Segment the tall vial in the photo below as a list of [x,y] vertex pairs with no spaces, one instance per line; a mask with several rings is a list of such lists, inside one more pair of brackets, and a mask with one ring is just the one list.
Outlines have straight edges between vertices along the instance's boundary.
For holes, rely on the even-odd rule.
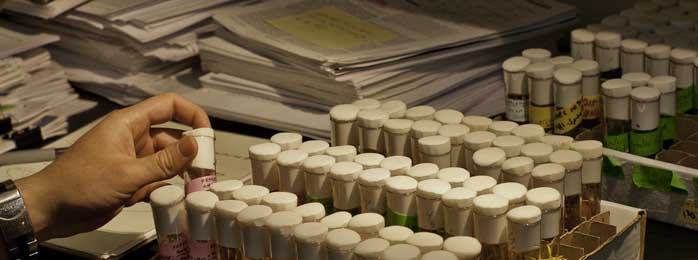
[[418,106],[412,107],[408,109],[407,110],[405,114],[405,118],[413,121],[428,120],[433,120],[434,118],[434,114],[436,111],[433,107],[424,105],[420,106]]
[[369,238],[359,243],[354,249],[354,259],[359,260],[383,260],[383,252],[391,245],[387,240],[380,238]]
[[240,226],[236,219],[238,214],[244,209],[248,207],[246,203],[236,200],[225,200],[216,202],[214,211],[215,215],[216,231],[216,240],[218,244],[218,253],[219,259],[226,260],[243,260],[242,242]]
[[242,201],[250,205],[257,205],[261,204],[263,197],[269,194],[269,190],[265,187],[257,185],[246,185],[238,189],[233,192],[233,199]]
[[383,253],[383,260],[419,260],[421,256],[421,253],[419,248],[415,246],[408,244],[395,244],[387,248]]
[[512,209],[507,213],[508,225],[508,238],[510,250],[510,254],[508,259],[517,260],[538,259],[540,251],[541,231],[541,218],[542,212],[538,207],[529,205]]
[[565,166],[564,190],[565,199],[564,200],[564,209],[565,227],[567,230],[571,230],[576,226],[582,222],[581,215],[581,201],[582,179],[582,170],[583,158],[581,154],[575,151],[569,150],[560,150],[552,153],[550,156],[550,162]]
[[159,257],[163,259],[173,259],[182,260],[188,258],[188,250],[187,217],[184,200],[185,195],[182,189],[173,185],[167,185],[154,190],[150,195],[150,200],[157,236],[159,252]]
[[359,146],[358,133],[357,118],[360,108],[354,105],[348,104],[342,104],[333,107],[329,112],[331,125],[331,142],[332,146],[347,145]]
[[600,77],[602,82],[608,79],[619,78],[621,74],[620,65],[620,58],[621,36],[619,33],[606,31],[602,31],[595,34],[595,59],[599,64]]
[[489,126],[493,121],[493,120],[487,117],[481,116],[467,115],[469,116],[464,116],[462,120],[462,124],[466,125],[470,130],[471,132],[478,131],[486,131],[490,127]]
[[540,142],[541,138],[545,135],[545,130],[542,126],[535,124],[525,124],[516,127],[512,130],[512,134],[523,139],[526,144],[531,143]]
[[305,180],[302,168],[303,163],[308,157],[308,153],[298,150],[289,150],[279,153],[276,160],[279,171],[279,191],[291,192],[297,196],[300,204],[305,203]]
[[540,234],[541,238],[541,259],[546,259],[559,256],[559,240],[563,227],[561,223],[562,221],[562,212],[561,207],[562,203],[561,194],[555,189],[547,187],[542,187],[529,190],[526,196],[526,204],[538,207],[541,211],[541,230]]
[[565,195],[565,187],[564,183],[565,175],[565,167],[559,164],[553,163],[547,163],[536,166],[532,171],[533,184],[533,188],[537,188],[546,187],[552,188],[559,192],[561,195]]
[[399,100],[392,100],[381,104],[380,109],[385,111],[389,114],[389,118],[391,119],[395,119],[404,118],[406,113],[407,107],[405,103]]
[[439,129],[438,134],[441,136],[448,137],[450,140],[450,148],[451,146],[450,155],[451,167],[458,167],[465,168],[466,166],[464,142],[465,142],[465,137],[470,131],[468,127],[464,125],[460,124],[450,124],[448,125],[444,125]]
[[411,141],[410,139],[411,147],[410,149],[412,154],[411,157],[414,162],[417,163],[421,162],[418,140],[425,137],[437,135],[438,133],[438,129],[443,125],[437,121],[429,120],[420,120],[413,123],[411,131]]
[[351,218],[348,224],[347,228],[351,229],[359,234],[362,240],[373,238],[377,238],[379,236],[379,232],[385,227],[385,220],[383,216],[379,214],[375,213],[363,213],[355,215]]
[[491,146],[493,141],[496,137],[496,135],[490,132],[484,131],[474,131],[476,132],[471,132],[466,135],[464,140],[465,148],[466,171],[474,174],[475,170],[475,165],[473,162],[473,154],[477,151]]
[[506,111],[505,115],[508,120],[520,123],[528,123],[528,113],[529,93],[527,83],[525,77],[526,76],[525,69],[532,62],[527,58],[518,56],[507,59],[503,62],[502,67],[504,74],[504,81],[507,95],[506,100]]
[[360,198],[359,189],[356,181],[363,169],[363,168],[360,164],[353,162],[340,162],[333,165],[330,170],[330,178],[331,182],[334,211],[346,211],[353,215],[360,213]]
[[464,116],[462,112],[452,109],[443,109],[436,111],[434,114],[434,120],[444,125],[451,124],[459,124],[461,123]]
[[298,148],[302,143],[302,135],[296,133],[286,132],[282,132],[273,135],[270,139],[271,142],[279,145],[282,151],[293,150]]
[[359,190],[361,211],[363,213],[371,212],[381,214],[381,215],[385,214],[385,192],[384,187],[387,179],[391,177],[391,174],[389,170],[381,168],[364,170],[359,176],[357,181]]
[[443,238],[437,234],[429,232],[417,232],[412,235],[406,239],[405,243],[415,246],[421,250],[419,251],[423,254],[442,249],[443,242]]
[[535,143],[530,143],[523,146],[521,150],[521,154],[523,157],[527,157],[533,160],[534,166],[549,162],[549,155],[554,151],[553,146],[542,142]]
[[554,105],[553,90],[553,85],[554,81],[553,76],[555,68],[553,64],[544,62],[545,63],[537,63],[529,65],[526,69],[528,84],[531,94],[531,98],[529,110],[529,122],[542,126],[546,132],[552,132],[553,124]]
[[357,154],[357,150],[356,147],[349,145],[343,145],[341,146],[336,146],[330,147],[325,150],[325,154],[334,157],[336,162],[352,162],[354,161]]
[[243,186],[242,182],[238,180],[227,180],[223,181],[219,181],[214,183],[210,185],[210,191],[214,193],[218,196],[219,200],[229,200],[233,199],[233,192]]
[[353,251],[356,246],[361,242],[361,238],[358,233],[349,229],[343,228],[341,229],[332,230],[327,233],[325,244],[326,245],[327,257],[326,259],[341,260],[353,260]]
[[593,60],[594,58],[594,47],[595,33],[586,29],[580,28],[581,29],[576,29],[571,32],[571,56],[576,60],[580,60],[584,59]]
[[488,129],[491,132],[498,136],[512,135],[511,134],[513,130],[513,129],[520,125],[518,125],[518,123],[511,121],[501,120],[503,121],[495,121],[491,123]]
[[399,225],[407,227],[413,230],[417,230],[417,211],[415,194],[417,189],[418,182],[410,176],[395,176],[390,178],[386,182],[386,225]]
[[515,157],[520,155],[520,151],[522,147],[525,143],[524,139],[520,137],[512,135],[507,136],[499,136],[492,141],[493,147],[500,148],[505,152],[506,158],[510,158]]
[[183,133],[184,136],[191,136],[195,138],[198,147],[197,154],[184,174],[185,186],[185,190],[187,194],[192,192],[199,191],[208,190],[209,186],[216,181],[215,155],[214,146],[214,132],[212,128],[198,128]]
[[474,237],[478,239],[482,244],[482,252],[480,258],[482,260],[493,260],[506,259],[509,253],[509,249],[507,243],[507,222],[506,213],[508,209],[508,201],[505,199],[493,194],[480,195],[474,199],[474,205],[475,209],[474,214]]
[[218,201],[218,197],[214,193],[207,191],[198,191],[188,194],[185,200],[188,224],[188,229],[190,234],[189,241],[189,259],[217,260],[217,247],[215,237],[215,226],[213,213],[213,209]]
[[330,144],[324,141],[318,140],[311,140],[309,141],[303,142],[298,148],[298,150],[305,152],[310,156],[321,155],[325,154],[326,149],[330,148]]
[[492,194],[492,187],[496,186],[497,182],[493,177],[487,176],[481,175],[483,176],[476,176],[466,179],[463,184],[463,188],[465,188],[476,192],[478,196],[486,194]]
[[659,128],[660,108],[659,100],[661,93],[655,88],[642,87],[631,90],[631,119],[632,131],[630,135],[630,153],[641,156],[650,158],[654,158],[657,153],[661,150],[662,142],[661,132]]
[[297,255],[295,242],[293,237],[293,233],[296,226],[302,224],[302,217],[297,213],[290,211],[282,211],[273,213],[264,219],[264,225],[267,229],[269,236],[270,251],[272,259],[289,260],[295,260]]
[[324,205],[320,203],[316,202],[307,203],[296,207],[293,211],[299,214],[303,218],[303,223],[314,222],[319,222],[326,214]]
[[621,57],[620,55],[622,73],[645,72],[644,61],[644,51],[648,44],[647,42],[637,39],[624,39],[621,43]]
[[325,208],[325,212],[332,212],[333,207],[332,192],[332,187],[329,175],[331,167],[335,164],[335,160],[333,157],[325,155],[315,155],[307,158],[303,164],[305,182],[306,198],[306,202],[320,202]]
[[388,119],[383,126],[383,133],[385,138],[386,156],[411,156],[410,143],[410,131],[414,122],[412,120],[404,119]]
[[324,224],[330,231],[333,230],[347,227],[350,220],[351,220],[352,216],[349,212],[343,211],[338,211],[324,217],[320,220],[320,223]]
[[692,112],[695,106],[694,73],[694,62],[697,56],[696,51],[687,49],[678,48],[671,51],[670,75],[676,77],[677,97],[677,113],[685,113]]
[[601,113],[601,104],[600,85],[598,63],[592,60],[580,60],[573,63],[572,67],[582,72],[582,103],[583,111],[582,113],[583,117],[582,126],[586,128],[590,129],[600,124],[602,116]]
[[482,249],[481,243],[476,239],[471,236],[453,236],[455,237],[450,237],[445,240],[443,245],[443,249],[447,251],[451,252],[457,256],[459,260],[478,260]]
[[581,154],[584,160],[582,167],[582,203],[581,214],[583,219],[588,219],[600,213],[601,189],[603,154],[603,145],[601,142],[593,140],[588,140],[586,141],[579,141],[572,144],[572,149]]
[[506,159],[506,155],[505,151],[499,148],[493,147],[489,147],[476,151],[473,155],[474,171],[474,175],[479,176],[487,176],[491,177],[497,181],[499,181],[502,179],[501,166]]
[[522,56],[529,59],[531,63],[535,63],[544,62],[548,61],[551,57],[552,56],[551,52],[545,49],[539,48],[530,48],[522,51]]
[[262,205],[252,205],[242,210],[237,216],[237,220],[241,227],[242,240],[245,258],[250,259],[259,259],[270,260],[271,258],[270,245],[270,236],[264,224],[264,220],[272,214],[272,210],[270,207]]
[[435,164],[431,163],[422,163],[413,166],[408,170],[407,175],[417,181],[421,181],[429,179],[436,179],[439,171],[439,167]]
[[645,50],[645,72],[649,74],[654,77],[655,76],[669,75],[670,54],[671,50],[671,46],[664,44],[654,44],[649,46]]
[[441,168],[437,174],[437,178],[446,182],[450,184],[452,188],[461,187],[463,183],[466,179],[470,177],[470,173],[463,168],[457,167],[451,167],[447,168]]
[[619,79],[615,79],[602,83],[602,91],[604,95],[605,127],[604,142],[604,146],[619,151],[624,152],[628,151],[630,126],[630,101],[631,83],[625,80]]
[[380,168],[386,169],[390,171],[391,176],[407,175],[407,172],[411,169],[412,165],[412,161],[409,157],[403,156],[391,156],[381,161]]
[[672,76],[658,76],[649,81],[649,86],[657,89],[661,92],[660,101],[660,127],[662,131],[663,149],[669,149],[675,142],[677,130],[676,121],[676,78]]
[[362,165],[363,169],[368,169],[379,168],[382,162],[385,158],[385,156],[381,154],[377,153],[361,153],[363,154],[358,154],[354,160],[354,162],[358,163],[358,164]]
[[420,152],[420,158],[422,163],[431,163],[435,164],[440,168],[445,168],[451,166],[451,141],[449,137],[442,136],[438,135],[423,137],[418,140],[418,145]]
[[416,201],[418,214],[418,225],[420,231],[432,232],[440,235],[444,235],[444,216],[441,197],[452,188],[450,184],[440,179],[430,179],[418,182]]
[[501,183],[493,187],[493,194],[497,195],[503,198],[508,200],[509,210],[511,210],[521,206],[525,205],[525,196],[528,189],[523,185],[519,183],[511,182],[507,182]]
[[295,245],[296,245],[297,259],[310,260],[326,260],[326,254],[324,244],[328,229],[324,224],[317,222],[304,222],[304,223],[297,225],[294,229],[293,234]]
[[458,187],[450,190],[443,194],[441,198],[444,212],[444,228],[446,237],[459,236],[473,236],[473,220],[472,215],[473,201],[477,194],[476,192],[464,187]]
[[502,165],[503,181],[505,183],[509,182],[518,183],[522,185],[528,189],[531,185],[531,172],[534,166],[534,160],[528,157],[519,156],[521,157],[516,157],[510,158],[504,161]]
[[573,137],[580,133],[583,115],[582,98],[582,89],[581,85],[582,73],[574,69],[564,68],[555,71],[554,75],[555,79],[555,109],[553,121],[554,126],[553,133],[558,134],[565,135]]
[[271,192],[263,197],[260,204],[268,206],[274,211],[272,212],[290,211],[296,208],[298,204],[298,199],[296,195],[292,193],[286,192]]
[[358,118],[359,138],[359,146],[362,153],[376,153],[385,154],[385,143],[382,131],[383,124],[389,119],[389,114],[383,110],[379,109],[368,109],[360,111],[357,117]]

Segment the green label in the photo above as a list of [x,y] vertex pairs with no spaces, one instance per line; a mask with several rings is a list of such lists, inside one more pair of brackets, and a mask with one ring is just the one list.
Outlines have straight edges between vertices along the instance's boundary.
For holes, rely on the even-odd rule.
[[688,194],[688,190],[686,186],[682,181],[678,174],[676,172],[672,172],[672,174],[671,187],[672,191],[684,194]]
[[668,116],[664,117],[660,117],[660,126],[662,130],[662,140],[674,140],[676,137],[676,118],[673,116]]
[[624,152],[628,151],[629,138],[627,133],[622,133],[624,134],[610,135],[606,135],[604,138],[604,146],[610,149],[616,150],[619,151]]
[[411,216],[405,215],[395,212],[392,210],[388,208],[386,214],[386,224],[387,226],[394,225],[399,225],[407,227],[415,231],[417,230],[418,225],[417,216]]
[[633,172],[633,182],[637,187],[655,190],[663,192],[667,192],[671,191],[683,194],[688,194],[687,189],[676,173],[669,171],[641,165],[635,165]]
[[661,132],[657,130],[652,131],[644,132],[633,131],[630,135],[630,153],[641,156],[645,157],[654,155],[660,151],[662,139],[661,138]]
[[333,212],[334,207],[333,206],[333,201],[332,197],[315,197],[307,194],[307,198],[308,202],[317,202],[322,204],[325,209],[326,214],[328,215]]
[[602,169],[604,173],[610,176],[617,177],[623,177],[624,175],[624,171],[621,163],[614,158],[603,155],[603,160]]
[[677,105],[677,112],[680,113],[685,113],[692,109],[693,108],[694,94],[694,87],[693,85],[687,88],[677,88],[676,94],[677,96],[677,101],[676,99]]

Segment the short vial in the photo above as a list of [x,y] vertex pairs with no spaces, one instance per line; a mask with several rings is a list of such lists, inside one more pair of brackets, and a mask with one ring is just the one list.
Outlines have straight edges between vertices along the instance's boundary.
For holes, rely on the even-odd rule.
[[332,212],[333,207],[332,196],[332,186],[329,175],[331,167],[335,164],[335,160],[333,157],[325,155],[315,155],[317,156],[312,156],[305,160],[303,164],[305,182],[306,198],[306,202],[318,202],[325,206],[325,212]]
[[462,112],[452,109],[443,109],[436,111],[434,114],[434,120],[444,125],[449,124],[459,124],[461,123],[464,116]]
[[430,232],[417,232],[407,238],[405,242],[410,245],[416,246],[423,255],[432,251],[441,250],[443,245],[443,239],[440,235]]
[[474,199],[474,237],[478,239],[482,244],[481,259],[507,259],[509,252],[507,241],[507,222],[506,213],[508,209],[508,201],[505,199],[493,194],[480,195]]
[[413,230],[417,230],[417,220],[416,193],[418,182],[410,176],[396,176],[389,178],[386,182],[386,225],[399,225],[407,227]]
[[621,43],[621,57],[620,55],[622,73],[645,72],[644,63],[644,51],[648,44],[647,42],[637,39],[624,39]]
[[526,68],[532,62],[528,58],[517,56],[505,60],[502,65],[504,81],[507,94],[505,102],[506,102],[505,115],[506,119],[512,121],[519,123],[528,123],[528,110],[529,96],[528,85],[526,79]]
[[385,186],[387,179],[391,177],[391,174],[389,170],[382,168],[376,168],[372,169],[364,170],[359,176],[357,180],[360,198],[361,213],[367,213],[371,212],[381,214],[381,215],[385,214],[386,202]]
[[448,137],[450,140],[450,148],[451,146],[450,155],[451,167],[459,167],[464,168],[466,167],[465,152],[464,141],[465,143],[465,137],[470,131],[468,127],[464,125],[460,124],[451,124],[447,125],[444,125],[439,129],[438,134],[441,136]]
[[516,122],[503,120],[501,121],[495,121],[491,123],[488,129],[491,132],[498,136],[501,136],[510,135],[514,128],[515,128],[520,125]]
[[507,182],[501,183],[493,187],[493,194],[497,195],[508,200],[509,204],[509,210],[525,205],[525,196],[527,191],[527,187],[519,183],[511,182]]
[[346,211],[352,214],[358,214],[360,211],[360,197],[358,185],[356,180],[358,179],[359,175],[363,170],[363,165],[353,162],[340,162],[335,164],[331,167],[329,177],[330,175],[332,190],[333,206],[335,211]]
[[383,110],[389,114],[389,118],[392,119],[404,118],[406,113],[407,107],[405,103],[399,100],[392,100],[381,104],[380,109]]
[[270,207],[274,211],[272,212],[290,211],[296,208],[298,204],[298,199],[296,195],[292,193],[288,192],[272,192],[262,197],[261,205],[265,205]]
[[303,219],[303,223],[314,222],[319,222],[326,214],[325,208],[323,204],[316,202],[307,203],[296,207],[293,211],[299,214]]
[[412,127],[413,121],[406,119],[388,119],[383,126],[383,131],[385,143],[386,151],[386,156],[411,156],[410,132]]
[[669,149],[675,142],[677,130],[676,121],[676,78],[672,76],[658,76],[649,81],[649,86],[657,89],[661,92],[660,101],[660,127],[662,130],[662,140],[664,149]]
[[564,188],[564,193],[565,197],[564,201],[565,219],[564,223],[567,230],[571,230],[582,222],[581,215],[582,168],[583,158],[581,154],[575,151],[569,150],[560,150],[552,153],[550,156],[551,163],[555,163],[565,167]]
[[583,158],[582,171],[582,191],[581,214],[583,219],[588,219],[600,213],[601,189],[603,158],[603,145],[601,142],[593,140],[589,140],[587,141],[579,141],[572,144],[572,149],[581,154]]
[[627,73],[625,74],[621,77],[622,79],[630,82],[633,89],[634,88],[643,86],[647,86],[648,82],[648,81],[653,77],[648,74],[643,72],[636,72],[632,73]]
[[383,260],[419,260],[421,257],[421,253],[419,248],[415,246],[408,244],[399,244],[395,245],[392,245],[385,250],[383,254]]
[[477,194],[476,192],[464,187],[456,187],[458,188],[453,188],[441,196],[444,213],[444,228],[446,237],[457,236],[473,236],[473,219],[472,217],[473,201]]
[[357,117],[360,109],[358,106],[348,104],[340,104],[342,105],[337,105],[332,108],[329,113],[331,125],[331,142],[332,146],[348,145],[359,146],[358,135]]
[[461,187],[463,183],[466,179],[470,177],[470,173],[463,168],[457,167],[451,167],[447,168],[441,168],[437,174],[437,178],[446,182],[450,184],[452,188]]
[[324,245],[326,236],[328,232],[328,228],[324,224],[317,222],[304,222],[304,223],[297,225],[294,229],[293,234],[295,245],[296,245],[297,259],[310,260],[326,260],[326,254]]
[[620,58],[621,36],[619,33],[607,31],[597,32],[595,36],[595,59],[599,64],[599,68],[601,81],[605,81],[607,79],[618,78],[621,72],[620,67]]
[[384,159],[380,164],[380,168],[386,169],[390,171],[391,176],[407,175],[407,172],[411,169],[413,160],[408,157],[404,156],[391,156]]
[[270,193],[269,189],[263,186],[255,185],[246,185],[238,189],[233,192],[233,199],[242,201],[250,205],[257,205],[261,204],[263,198]]
[[423,137],[418,140],[418,145],[420,152],[420,162],[425,163],[431,163],[435,164],[440,168],[445,168],[451,166],[451,141],[449,137],[442,136],[438,135]]
[[407,109],[405,116],[405,118],[413,121],[428,120],[433,120],[434,118],[434,114],[436,111],[433,107],[424,105],[420,106],[417,106]]
[[450,237],[445,240],[443,245],[443,249],[452,253],[456,255],[459,260],[478,260],[482,249],[482,245],[478,240],[471,236],[453,236],[455,237]]
[[356,215],[352,217],[348,224],[347,228],[352,230],[358,233],[362,240],[373,238],[377,238],[379,236],[379,232],[385,227],[385,220],[383,216],[379,214],[375,213],[362,213]]
[[301,134],[297,133],[287,132],[282,132],[273,135],[270,139],[271,142],[279,145],[282,151],[297,149],[302,143],[303,138]]
[[522,51],[522,56],[529,59],[532,63],[546,62],[550,59],[552,55],[551,52],[545,49],[539,48],[530,48]]
[[330,147],[330,144],[324,141],[318,140],[311,140],[309,141],[303,142],[298,148],[298,150],[308,153],[308,156],[322,155],[325,154],[326,149]]
[[474,175],[479,176],[488,176],[492,178],[498,182],[502,179],[501,166],[506,159],[506,153],[503,149],[494,147],[489,147],[476,151],[473,155],[474,171]]
[[653,159],[657,153],[661,150],[662,142],[661,129],[659,128],[660,108],[659,99],[662,93],[655,88],[644,87],[636,88],[631,91],[631,121],[632,131],[630,135],[630,153],[641,156]]
[[354,259],[359,260],[383,260],[383,252],[391,245],[387,240],[380,238],[369,238],[359,243],[354,249]]
[[515,157],[520,155],[520,151],[522,147],[525,143],[524,139],[520,137],[512,135],[507,136],[499,136],[493,140],[493,147],[500,148],[505,152],[506,158]]
[[293,235],[295,227],[302,224],[302,217],[297,213],[290,211],[282,211],[273,213],[264,219],[264,224],[269,234],[270,253],[273,259],[296,259],[296,247]]
[[276,160],[279,173],[279,191],[291,192],[297,196],[300,204],[305,203],[305,179],[302,167],[303,163],[308,157],[308,153],[298,150],[289,150],[279,153]]
[[489,126],[493,121],[493,120],[487,117],[481,116],[467,115],[469,116],[464,116],[462,120],[462,124],[466,125],[470,130],[471,132],[478,131],[486,131],[490,127]]
[[385,156],[381,154],[377,153],[363,153],[356,156],[354,162],[355,162],[362,165],[363,169],[368,169],[379,168],[382,162],[385,158]]
[[237,220],[241,227],[242,241],[245,257],[249,259],[259,259],[270,260],[271,258],[270,245],[270,236],[265,226],[265,219],[272,214],[272,210],[270,207],[262,205],[252,205],[242,210],[237,216]]
[[430,179],[418,182],[416,201],[418,214],[418,225],[420,231],[432,232],[440,235],[444,235],[444,217],[441,197],[452,188],[449,183],[439,179]]
[[431,163],[423,163],[412,166],[409,171],[408,169],[407,175],[417,181],[421,181],[429,179],[436,179],[439,171],[438,165]]
[[476,192],[478,196],[486,194],[492,194],[492,188],[497,184],[497,180],[489,176],[483,176],[476,176],[466,179],[463,184],[463,188],[469,189]]
[[551,58],[551,59],[547,61],[551,63],[555,66],[555,69],[566,68],[570,68],[574,62],[574,58],[570,56],[566,56],[562,55],[563,56],[558,56]]
[[630,101],[631,83],[625,80],[619,79],[615,79],[602,83],[602,91],[604,95],[605,126],[604,141],[604,146],[619,151],[624,152],[628,151],[630,126]]
[[541,218],[540,225],[541,231],[540,233],[542,246],[546,249],[539,251],[542,253],[541,258],[549,258],[559,256],[559,239],[563,229],[562,220],[562,211],[561,207],[562,203],[561,194],[555,189],[547,187],[542,187],[529,190],[526,196],[526,204],[538,207],[541,211]]
[[358,118],[359,142],[359,146],[362,153],[367,153],[371,152],[378,153],[385,153],[385,143],[382,131],[383,124],[389,119],[389,114],[383,110],[377,109],[368,109],[360,111],[357,117]]
[[218,199],[214,193],[207,191],[198,191],[190,193],[186,197],[186,209],[189,234],[189,256],[193,259],[208,259],[212,260],[217,259],[217,247],[215,237],[215,227],[213,210]]
[[442,124],[436,121],[430,120],[421,120],[416,122],[412,125],[410,142],[411,144],[411,157],[413,161],[417,162],[421,162],[418,140],[425,137],[437,135],[438,131]]
[[504,161],[501,167],[503,176],[503,182],[506,183],[511,182],[520,184],[527,188],[531,187],[531,172],[534,166],[534,160],[528,157],[521,156],[510,158]]
[[344,211],[339,211],[326,216],[320,220],[320,223],[324,224],[329,230],[333,230],[343,228],[347,228],[348,225],[353,215],[348,212]]
[[210,191],[214,193],[218,196],[219,200],[229,200],[233,199],[233,192],[243,186],[242,182],[238,180],[223,180],[225,181],[220,181],[213,183],[210,187]]
[[574,138],[568,136],[556,135],[547,135],[543,137],[542,136],[541,141],[546,144],[551,145],[554,151],[564,149],[569,149],[569,148],[571,144],[574,140]]
[[400,244],[404,244],[407,238],[414,234],[414,231],[406,227],[398,225],[394,225],[385,227],[379,231],[379,237],[388,241],[392,245]]
[[530,143],[523,146],[521,150],[521,154],[523,157],[527,157],[533,160],[534,166],[549,162],[549,155],[554,151],[553,146],[542,142],[535,143]]
[[570,43],[571,51],[571,56],[576,60],[580,60],[584,59],[593,60],[594,58],[594,49],[595,33],[586,29],[580,28],[581,29],[576,29],[571,32],[571,45]]
[[361,238],[358,233],[352,230],[344,228],[332,230],[327,233],[325,244],[326,247],[327,257],[326,259],[349,260],[353,260],[353,251],[356,246],[361,242]]
[[533,184],[533,188],[547,187],[552,188],[558,191],[561,195],[565,195],[565,187],[564,183],[565,175],[565,167],[559,164],[553,163],[546,163],[534,167],[532,171]]
[[242,241],[240,225],[237,221],[237,215],[243,210],[249,206],[245,203],[237,200],[225,200],[216,202],[214,209],[214,215],[217,232],[216,233],[216,239],[218,246],[218,253],[219,259],[226,260],[234,260],[243,259]]
[[448,251],[442,250],[437,250],[424,254],[423,253],[421,260],[458,260],[458,257],[454,254]]
[[474,174],[475,170],[475,166],[473,162],[473,154],[477,151],[481,149],[487,148],[491,146],[493,141],[496,137],[496,135],[490,132],[484,131],[474,131],[476,132],[471,132],[466,135],[464,140],[465,150],[466,169],[469,172]]
[[600,124],[602,116],[601,113],[601,95],[599,91],[600,87],[600,82],[598,64],[596,61],[590,60],[578,60],[572,66],[573,68],[579,70],[582,74],[582,105],[583,109],[582,116],[582,125],[585,127],[590,129]]
[[553,90],[554,80],[553,76],[555,68],[553,64],[545,62],[533,64],[527,67],[526,72],[529,88],[531,93],[530,97],[529,118],[530,123],[542,126],[546,132],[551,132],[553,125],[554,101]]
[[523,139],[527,143],[531,143],[540,142],[542,137],[545,136],[545,130],[542,126],[535,124],[526,124],[515,127],[512,131],[512,134]]
[[209,186],[216,181],[215,155],[214,138],[214,130],[210,128],[199,128],[182,133],[184,136],[191,136],[196,140],[197,146],[197,154],[184,173],[185,189],[187,194],[192,192],[199,191],[208,190]]
[[645,72],[649,74],[654,77],[655,76],[669,75],[670,54],[671,50],[671,46],[664,44],[654,44],[649,46],[645,50]]
[[541,209],[535,206],[529,205],[512,209],[507,213],[509,245],[510,251],[509,259],[538,259],[540,254],[541,228]]
[[150,203],[153,215],[157,237],[160,258],[175,259],[184,259],[188,257],[188,252],[187,215],[184,202],[185,194],[183,189],[173,185],[167,185],[154,190],[150,195]]
[[564,68],[555,71],[554,75],[555,81],[555,110],[553,120],[553,133],[575,137],[580,131],[583,117],[582,96],[582,88],[581,84],[582,78],[582,73],[574,69]]
[[341,146],[335,146],[327,148],[327,149],[324,154],[334,157],[336,162],[353,162],[357,154],[357,150],[356,147],[349,145],[345,145]]
[[676,104],[678,113],[687,113],[692,111],[695,107],[694,86],[694,77],[695,71],[694,66],[694,62],[697,56],[696,51],[687,49],[678,48],[672,50],[671,53],[670,75],[676,77],[677,97],[677,102]]

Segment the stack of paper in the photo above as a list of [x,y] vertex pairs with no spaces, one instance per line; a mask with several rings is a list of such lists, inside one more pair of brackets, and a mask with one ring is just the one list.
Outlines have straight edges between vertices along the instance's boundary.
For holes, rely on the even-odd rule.
[[45,4],[36,3],[28,0],[10,0],[5,5],[5,9],[15,12],[33,16],[44,19],[54,18],[90,0],[53,0],[49,3]]

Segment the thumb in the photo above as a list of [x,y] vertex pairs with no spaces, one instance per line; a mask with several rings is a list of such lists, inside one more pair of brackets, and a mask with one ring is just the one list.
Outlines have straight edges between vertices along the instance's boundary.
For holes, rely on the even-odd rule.
[[142,180],[140,183],[144,185],[158,181],[165,180],[175,176],[181,172],[191,161],[197,155],[197,144],[195,139],[189,135],[179,140],[178,142],[171,144],[165,148],[147,157],[141,159],[145,161],[146,168],[146,172],[141,176]]

